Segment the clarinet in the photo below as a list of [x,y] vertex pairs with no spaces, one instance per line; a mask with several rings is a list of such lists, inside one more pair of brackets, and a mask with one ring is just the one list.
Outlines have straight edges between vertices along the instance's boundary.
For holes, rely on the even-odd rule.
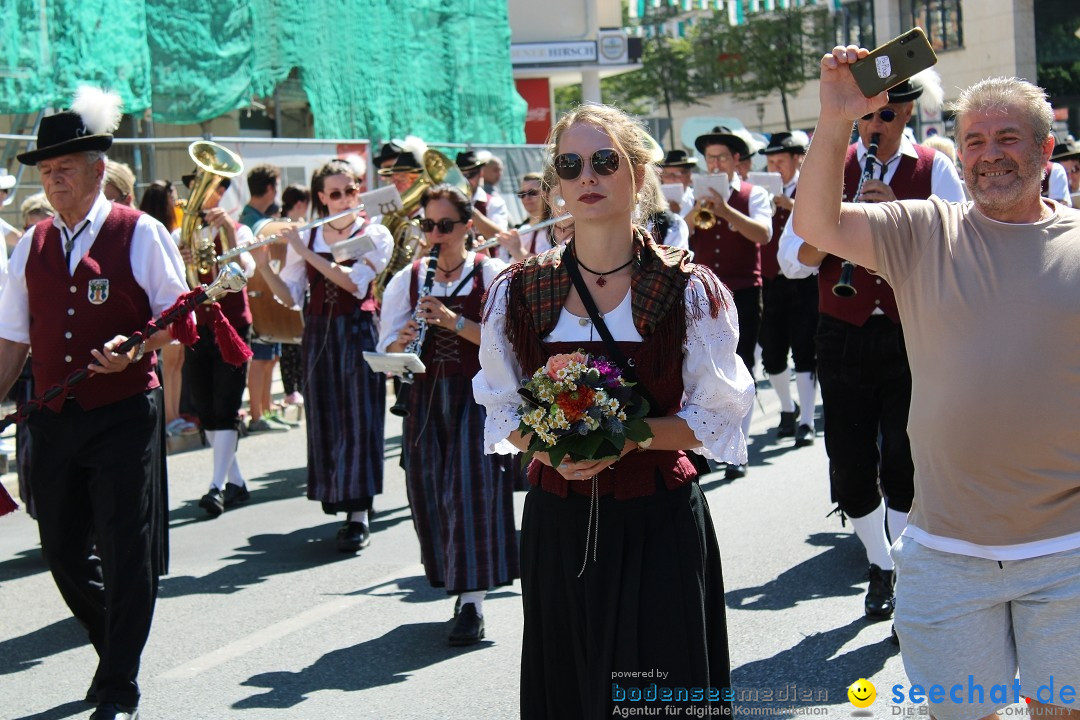
[[[870,143],[866,153],[864,169],[852,201],[861,196],[862,190],[866,181],[873,178],[874,168],[879,162],[877,155],[880,139],[880,133],[872,133]],[[853,275],[856,265],[848,260],[844,260],[842,264],[841,273],[838,281],[832,289],[833,294],[839,297],[847,298],[856,295],[857,291],[852,282]]]
[[[405,347],[405,352],[420,356],[428,327],[427,321],[419,317],[420,303],[430,294],[434,283],[441,244],[434,244],[428,257],[428,264],[423,284],[419,290],[417,304],[414,310],[413,318],[419,327],[416,337]],[[391,414],[403,418],[409,416],[408,399],[414,379],[414,374],[407,370],[400,379],[396,402],[390,409]]]

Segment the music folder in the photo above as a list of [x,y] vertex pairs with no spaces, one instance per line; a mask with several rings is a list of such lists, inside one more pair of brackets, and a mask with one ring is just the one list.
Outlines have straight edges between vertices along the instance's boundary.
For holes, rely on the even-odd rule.
[[422,374],[426,372],[426,367],[419,357],[413,353],[382,353],[365,351],[362,356],[374,372],[381,372],[400,376],[408,372],[415,374]]

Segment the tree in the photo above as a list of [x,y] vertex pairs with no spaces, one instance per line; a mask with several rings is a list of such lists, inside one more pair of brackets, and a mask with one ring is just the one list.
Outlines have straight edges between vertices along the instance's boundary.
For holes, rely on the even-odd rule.
[[[629,112],[640,115],[653,113],[658,95],[665,108],[671,134],[669,147],[676,148],[672,104],[700,104],[695,87],[691,81],[693,64],[696,56],[691,42],[688,38],[672,37],[664,25],[682,13],[678,5],[663,4],[657,8],[648,3],[645,16],[639,18],[638,25],[648,28],[650,35],[644,39],[642,55],[642,69],[603,79],[601,83],[601,91],[604,102],[616,105]],[[560,110],[568,109],[581,101],[581,85],[573,85],[555,90],[556,107]],[[624,26],[631,25],[624,4]]]
[[805,84],[809,73],[814,71],[824,48],[830,46],[827,9],[805,7],[778,10],[767,15],[754,15],[743,25],[732,27],[724,16],[714,16],[701,21],[693,30],[693,45],[695,49],[693,87],[698,93],[706,95],[730,91],[740,101],[751,101],[779,93],[787,129],[791,129],[787,97],[798,93]]

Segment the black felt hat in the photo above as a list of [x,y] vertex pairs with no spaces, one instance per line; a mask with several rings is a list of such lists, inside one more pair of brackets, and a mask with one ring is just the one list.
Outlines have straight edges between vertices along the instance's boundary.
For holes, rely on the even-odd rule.
[[423,168],[413,152],[402,150],[397,156],[393,165],[388,168],[383,168],[378,171],[379,175],[384,177],[397,172],[421,172]]
[[113,138],[112,133],[94,133],[86,127],[83,117],[74,111],[66,110],[42,119],[38,132],[36,149],[17,155],[18,161],[25,165],[33,166],[42,160],[74,153],[88,151],[106,151],[112,146]]
[[698,163],[697,158],[690,156],[686,151],[679,149],[675,149],[668,152],[664,158],[658,165],[663,168],[687,168],[696,167]]
[[392,141],[382,145],[378,153],[372,159],[373,164],[377,167],[381,166],[384,161],[396,159],[402,151],[401,146]]
[[1056,162],[1061,160],[1070,159],[1076,159],[1080,158],[1080,143],[1078,143],[1071,137],[1067,137],[1063,142],[1056,143],[1051,156],[1051,160]]
[[751,155],[749,147],[745,140],[728,127],[722,126],[715,126],[710,133],[703,134],[695,139],[695,148],[704,155],[706,146],[716,144],[723,144],[734,153],[738,153],[741,159],[745,159]]
[[763,155],[770,155],[785,152],[795,154],[805,154],[808,146],[807,137],[805,133],[799,132],[794,133],[785,131],[772,134],[766,147],[759,152]]
[[890,103],[903,103],[913,101],[919,98],[922,94],[924,89],[922,84],[915,78],[911,78],[888,90],[888,99]]
[[464,172],[482,167],[490,161],[491,155],[485,151],[478,152],[470,150],[456,154],[456,164],[459,169]]

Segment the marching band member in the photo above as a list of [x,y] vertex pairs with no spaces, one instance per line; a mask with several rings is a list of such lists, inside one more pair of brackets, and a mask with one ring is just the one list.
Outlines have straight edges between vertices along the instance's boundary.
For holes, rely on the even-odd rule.
[[[890,538],[898,538],[905,527],[914,492],[914,470],[907,427],[911,388],[911,375],[893,289],[881,278],[860,267],[851,274],[856,295],[842,298],[832,292],[841,275],[841,260],[804,243],[787,224],[777,253],[781,269],[788,278],[804,278],[818,271],[819,321],[816,339],[818,377],[821,389],[832,499],[850,520],[867,553],[869,582],[863,610],[867,619],[882,620],[892,617],[894,606],[894,567],[886,534],[886,519]],[[938,105],[943,95],[937,73],[922,73],[889,90],[889,104],[857,121],[858,141],[849,146],[845,162],[844,199],[849,202],[885,202],[900,199],[926,199],[932,194],[946,201],[964,202],[964,191],[953,163],[942,153],[911,143],[903,132],[923,91]],[[873,134],[880,136],[876,160],[866,161]],[[873,174],[862,185],[861,197],[854,196],[868,165]]]
[[[86,699],[98,705],[90,720],[133,720],[141,696],[137,679],[141,655],[150,631],[159,577],[167,567],[167,514],[161,392],[152,369],[152,351],[169,342],[169,333],[159,333],[124,354],[112,352],[133,330],[140,330],[188,290],[179,253],[164,227],[148,215],[107,201],[102,191],[107,151],[121,116],[119,96],[83,86],[70,109],[41,119],[36,149],[17,156],[20,162],[38,167],[46,194],[57,215],[30,228],[18,242],[0,298],[0,392],[6,393],[22,368],[29,348],[33,350],[36,387],[49,388],[80,367],[88,367],[93,376],[30,417],[34,494],[43,554],[63,599],[88,634],[100,660]],[[98,553],[88,561],[87,550],[93,539]]]
[[[385,395],[385,376],[371,371],[362,358],[362,351],[375,351],[377,336],[374,298],[371,294],[371,281],[387,266],[392,246],[390,232],[380,225],[368,223],[359,214],[313,229],[303,237],[294,229],[283,234],[289,244],[285,265],[278,276],[270,268],[268,251],[254,252],[258,268],[281,302],[306,308],[303,342],[307,439],[307,498],[321,502],[325,514],[346,513],[346,520],[337,535],[337,547],[340,552],[353,553],[370,544],[369,512],[375,495],[382,493]],[[324,217],[358,206],[359,179],[347,160],[333,159],[315,171],[311,184],[314,215]],[[334,262],[330,251],[333,244],[361,234],[369,236],[375,247],[358,261]],[[304,305],[305,292],[311,295]]]
[[[742,135],[725,127],[719,126],[695,139],[695,146],[704,155],[709,174],[727,174],[729,182],[729,198],[720,197],[714,190],[695,189],[697,201],[689,222],[691,235],[690,246],[697,261],[710,267],[732,292],[739,319],[739,341],[738,354],[749,372],[753,373],[762,307],[760,246],[766,244],[771,237],[771,205],[766,191],[741,179],[736,171],[739,161],[751,155],[750,145]],[[746,476],[748,466],[743,464],[728,464],[725,473],[727,480]],[[703,228],[694,218],[704,209],[713,213],[716,221],[711,228]],[[743,420],[743,434],[748,438],[753,410],[752,404]]]
[[[809,143],[805,132],[774,132],[767,147],[760,152],[765,155],[769,171],[779,173],[783,184],[782,193],[773,197],[774,207],[772,241],[762,247],[763,313],[759,337],[762,350],[763,366],[780,401],[780,423],[777,429],[777,438],[795,437],[795,447],[813,444],[815,437],[815,415],[816,399],[814,335],[817,324],[818,289],[816,276],[791,280],[781,272],[777,258],[779,240],[792,210],[799,177],[799,169]],[[794,361],[796,386],[800,403],[793,402],[790,387],[791,371],[788,365],[789,349]]]
[[[214,328],[214,318],[210,305],[204,304],[195,309],[199,339],[193,347],[185,348],[184,365],[200,426],[212,450],[212,471],[209,490],[199,501],[199,506],[212,518],[218,518],[226,509],[249,501],[250,495],[236,456],[242,419],[240,413],[248,375],[248,362],[234,365],[223,359]],[[200,209],[205,215],[205,226],[210,233],[216,256],[229,248],[250,244],[254,238],[248,226],[233,221],[218,204],[231,184],[230,178],[223,178],[212,193],[208,194]],[[252,318],[245,286],[240,292],[230,293],[218,300],[221,312],[246,346],[250,343]],[[236,259],[248,277],[254,274],[255,266],[251,254],[243,253]],[[189,265],[192,261],[191,248],[181,247],[181,254]],[[214,279],[200,274],[200,283]],[[174,238],[180,240],[180,229],[174,231]]]
[[675,149],[668,152],[663,160],[658,165],[660,169],[660,179],[663,184],[678,184],[683,186],[683,194],[680,201],[669,201],[669,209],[684,218],[692,211],[695,203],[692,182],[692,172],[697,166],[697,158],[690,156],[684,150]]
[[[595,718],[613,715],[612,671],[632,673],[662,666],[672,687],[729,687],[730,679],[720,558],[709,510],[684,451],[690,449],[730,462],[745,463],[746,449],[740,422],[753,398],[753,381],[735,353],[739,333],[731,296],[707,267],[688,263],[686,251],[659,246],[631,222],[636,198],[652,153],[637,122],[613,107],[589,104],[565,114],[552,131],[547,177],[575,219],[573,241],[507,269],[489,293],[474,393],[487,410],[484,443],[488,452],[505,453],[527,449],[529,441],[518,433],[521,378],[543,365],[552,354],[583,350],[612,358],[596,327],[605,324],[618,348],[633,359],[622,371],[634,372],[654,400],[648,421],[654,437],[640,445],[627,440],[620,458],[563,463],[553,468],[547,453],[537,453],[528,470],[531,483],[522,520],[522,590],[524,610],[520,711],[523,718]],[[597,308],[595,317],[571,282],[571,262]],[[600,517],[593,548],[584,542],[593,501]],[[730,711],[730,705],[716,702],[714,709]]]
[[509,226],[509,216],[505,201],[502,197],[495,193],[491,194],[485,192],[481,184],[483,170],[492,157],[491,152],[470,150],[456,155],[456,164],[468,182],[472,193],[472,204],[475,210],[474,219],[479,233],[487,237],[495,237],[499,232],[506,231]]
[[[544,252],[551,248],[551,237],[549,228],[536,229],[522,237],[517,227],[498,233],[495,237],[501,244],[495,251],[497,257],[505,262],[517,262]],[[527,219],[518,227],[539,223],[551,217],[551,211],[544,198],[541,174],[533,172],[523,175],[517,194],[528,214]]]
[[479,371],[478,352],[482,298],[497,273],[507,266],[501,261],[466,249],[473,210],[468,196],[448,184],[427,189],[421,201],[425,213],[421,225],[431,244],[441,246],[430,294],[420,295],[431,258],[418,260],[395,275],[383,295],[379,351],[403,352],[418,334],[417,320],[427,323],[427,335],[420,354],[427,372],[416,376],[409,397],[403,427],[403,456],[410,506],[428,582],[460,597],[455,624],[448,638],[451,645],[470,645],[485,637],[482,600],[489,589],[512,583],[518,576],[518,555],[513,506],[513,482],[500,456],[484,454],[485,411],[472,397],[471,379]]

